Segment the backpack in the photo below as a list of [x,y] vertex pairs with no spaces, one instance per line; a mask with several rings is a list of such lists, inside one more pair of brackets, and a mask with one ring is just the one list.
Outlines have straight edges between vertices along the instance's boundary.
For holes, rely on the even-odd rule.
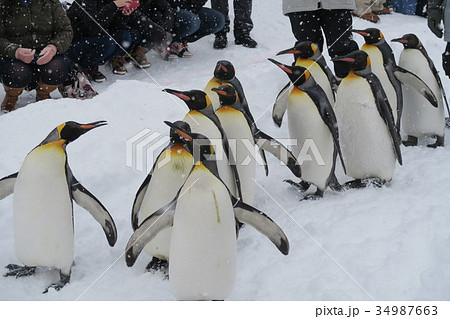
[[73,68],[69,75],[69,80],[67,81],[58,88],[59,91],[64,98],[89,99],[93,98],[95,96],[99,94],[93,87],[86,75],[77,68]]

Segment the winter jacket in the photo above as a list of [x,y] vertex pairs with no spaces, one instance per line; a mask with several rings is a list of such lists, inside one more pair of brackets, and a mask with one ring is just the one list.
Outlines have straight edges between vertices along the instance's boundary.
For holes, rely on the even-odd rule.
[[49,44],[55,45],[57,49],[57,53],[62,54],[69,48],[72,38],[72,30],[70,22],[59,0],[32,0],[28,8],[18,0],[0,0],[0,56],[6,57],[11,59],[15,59],[15,52],[19,47],[35,49],[39,51]]
[[167,31],[171,32],[175,21],[174,10],[170,4],[165,0],[141,0],[139,10],[141,11],[149,17],[152,18],[153,14],[158,13],[162,15],[161,19],[158,21],[158,25],[159,25]]
[[98,35],[105,34],[104,29],[108,32],[120,29],[126,29],[129,16],[123,15],[121,10],[110,0],[77,0],[77,2],[74,1],[68,10],[67,13],[71,21],[74,34],[73,42],[78,41],[79,39]]
[[286,15],[293,12],[314,11],[320,9],[325,9],[329,10],[338,9],[342,9],[355,10],[355,0],[283,0],[282,5],[283,10],[283,14]]
[[169,0],[167,1],[171,4],[173,8],[178,9],[182,9],[190,11],[196,14],[198,13],[200,9],[204,6],[207,1],[208,0]]

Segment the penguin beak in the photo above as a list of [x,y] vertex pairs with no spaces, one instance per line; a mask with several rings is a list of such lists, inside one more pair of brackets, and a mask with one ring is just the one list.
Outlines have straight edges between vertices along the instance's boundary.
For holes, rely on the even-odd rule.
[[369,35],[369,33],[365,32],[366,31],[353,29],[352,28],[351,32],[359,34],[363,36],[364,37],[368,37]]
[[295,49],[295,47],[287,49],[281,51],[276,54],[278,57],[278,55],[291,54],[299,54],[302,52],[299,50]]
[[212,88],[211,90],[215,92],[219,95],[225,96],[228,94],[224,91],[222,90],[220,90],[217,88]]
[[408,43],[409,42],[405,39],[401,38],[395,38],[397,39],[392,39],[391,42],[398,42],[404,44]]
[[186,94],[186,92],[174,90],[172,89],[163,89],[163,93],[164,92],[171,94],[172,94],[185,101],[190,101],[191,99],[191,97]]
[[80,124],[80,128],[84,130],[86,132],[95,128],[102,126],[107,125],[107,121],[101,120],[103,121],[98,121],[86,124]]
[[330,60],[334,62],[339,61],[352,63],[356,61],[355,60],[354,58],[346,57],[336,57]]
[[217,65],[216,71],[223,70],[221,71],[228,72],[228,70],[224,65],[218,64],[220,65]]
[[177,123],[173,123],[169,121],[164,121],[164,123],[170,127],[183,139],[187,141],[193,141],[193,137],[180,126],[176,124],[179,124]]
[[291,67],[281,63],[277,61],[270,58],[268,58],[268,60],[276,65],[281,69],[287,73],[288,74],[293,74],[293,71]]

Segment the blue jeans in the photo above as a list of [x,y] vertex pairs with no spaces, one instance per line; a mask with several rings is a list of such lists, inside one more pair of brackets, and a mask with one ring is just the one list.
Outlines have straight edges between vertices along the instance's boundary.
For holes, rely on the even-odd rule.
[[172,32],[174,35],[173,42],[180,42],[185,41],[190,42],[194,42],[207,35],[215,33],[221,30],[225,24],[225,17],[219,12],[209,8],[203,7],[197,15],[187,10],[181,9],[175,12],[175,23]]
[[66,55],[71,62],[78,64],[84,69],[88,70],[97,65],[104,63],[113,57],[126,55],[123,49],[128,51],[132,43],[132,38],[130,30],[118,30],[111,34],[113,39],[106,35],[95,36],[81,39],[73,43],[67,51]]
[[51,61],[43,65],[37,65],[34,63],[27,64],[19,60],[0,57],[0,78],[2,83],[7,86],[13,88],[20,88],[27,87],[33,90],[41,80],[44,84],[55,85],[62,84],[68,75],[68,63],[63,55],[56,55]]

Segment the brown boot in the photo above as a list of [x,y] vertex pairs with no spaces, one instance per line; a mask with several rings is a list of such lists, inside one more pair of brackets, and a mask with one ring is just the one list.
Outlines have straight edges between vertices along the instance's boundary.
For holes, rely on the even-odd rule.
[[51,98],[50,93],[58,88],[59,85],[55,85],[45,84],[41,82],[40,81],[38,85],[36,88],[36,101],[39,101],[49,99]]
[[23,92],[24,88],[11,88],[3,84],[5,92],[5,96],[3,101],[2,102],[1,106],[1,110],[9,112],[13,111],[18,100],[19,95]]
[[130,54],[133,59],[132,61],[135,66],[138,67],[143,68],[147,68],[151,66],[151,64],[147,59],[145,54],[149,51],[147,48],[136,46]]
[[124,56],[120,56],[118,57],[114,57],[109,60],[109,64],[114,74],[123,75],[127,73],[127,70],[125,66],[126,62],[126,57]]

